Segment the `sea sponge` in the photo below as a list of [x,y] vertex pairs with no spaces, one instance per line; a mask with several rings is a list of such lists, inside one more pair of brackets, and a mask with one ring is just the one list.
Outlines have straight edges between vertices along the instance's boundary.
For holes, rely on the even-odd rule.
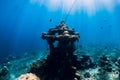
[[23,74],[17,79],[20,80],[40,80],[40,78],[38,78],[35,74],[29,73],[25,74]]

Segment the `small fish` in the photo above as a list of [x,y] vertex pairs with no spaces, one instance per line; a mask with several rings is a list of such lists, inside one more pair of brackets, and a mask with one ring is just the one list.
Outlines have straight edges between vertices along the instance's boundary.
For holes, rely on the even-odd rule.
[[100,29],[103,29],[103,27],[100,27]]
[[49,21],[52,22],[52,21],[51,17]]

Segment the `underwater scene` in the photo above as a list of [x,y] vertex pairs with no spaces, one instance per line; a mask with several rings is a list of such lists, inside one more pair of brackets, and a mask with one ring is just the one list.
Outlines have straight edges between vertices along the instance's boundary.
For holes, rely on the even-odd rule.
[[120,80],[120,0],[1,0],[0,3],[0,80]]

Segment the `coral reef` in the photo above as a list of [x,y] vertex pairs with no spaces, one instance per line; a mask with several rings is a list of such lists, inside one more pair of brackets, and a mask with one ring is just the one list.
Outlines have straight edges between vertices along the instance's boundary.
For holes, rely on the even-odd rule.
[[[95,66],[88,68],[82,69],[78,69],[74,66],[70,67],[74,70],[75,70],[75,76],[74,80],[79,80],[77,79],[84,80],[120,80],[120,66],[119,68],[120,64],[120,60],[119,57],[120,55],[118,54],[118,57],[113,58],[113,57],[115,55],[113,54],[113,56],[110,55],[108,55],[113,53],[118,53],[119,50],[118,51],[119,47],[117,50],[117,52],[116,52],[116,48],[113,47],[113,48],[107,51],[106,49],[105,52],[110,53],[108,54],[104,54],[104,56],[108,57],[109,58],[104,60],[108,60],[112,66],[112,71],[107,70],[103,67],[100,66],[101,63],[99,62],[103,62],[103,63],[105,62],[100,60],[103,56],[104,50],[104,45],[102,48],[101,46],[97,47],[96,45],[91,47],[87,46],[84,47],[84,46],[78,48],[78,49],[73,53],[77,55],[78,61],[80,61],[79,65],[83,65],[90,62],[89,59],[95,64]],[[2,66],[0,66],[0,70],[2,70],[4,65],[5,66],[6,66],[8,70],[7,74],[6,75],[1,77],[0,75],[0,79],[1,78],[0,80],[13,80],[17,80],[18,78],[21,74],[30,73],[30,72],[38,76],[39,77],[43,75],[41,73],[45,71],[42,69],[46,67],[39,67],[45,65],[46,59],[44,61],[44,59],[48,52],[44,50],[38,53],[33,56],[28,53],[27,52],[27,56],[25,52],[26,57],[22,57],[15,60],[9,61],[9,63],[6,63]],[[87,59],[82,57],[83,53],[85,57],[86,56],[89,57],[88,61],[82,60],[83,59]],[[89,71],[90,77],[86,77],[86,76]],[[97,53],[101,53],[100,55],[96,55]],[[44,78],[40,79],[43,80],[44,80]],[[96,54],[93,56],[91,55]],[[102,49],[103,51],[101,51]],[[30,67],[30,71],[29,69]],[[89,51],[90,50],[92,51]],[[35,57],[36,56],[38,57]],[[17,66],[18,65],[20,66]]]
[[110,58],[105,55],[103,55],[99,57],[99,63],[98,61],[100,68],[101,66],[101,69],[105,70],[103,71],[111,72],[112,70],[112,62]]
[[79,62],[77,63],[79,63],[78,67],[79,65],[78,69],[83,70],[91,68],[95,68],[96,66],[96,65],[92,60],[89,55],[84,55],[86,54],[79,56]]

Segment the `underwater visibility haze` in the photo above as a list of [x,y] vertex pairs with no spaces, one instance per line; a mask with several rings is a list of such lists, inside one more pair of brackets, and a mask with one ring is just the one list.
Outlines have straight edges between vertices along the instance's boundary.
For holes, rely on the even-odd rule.
[[[21,74],[27,72],[27,70],[21,71],[15,75],[14,70],[12,70],[13,66],[12,64],[16,64],[16,65],[20,62],[21,64],[21,61],[27,63],[22,64],[22,65],[26,64],[28,67],[29,63],[33,62],[35,60],[46,57],[49,46],[47,42],[41,38],[41,36],[42,32],[46,32],[50,29],[48,28],[53,28],[60,24],[60,22],[64,20],[67,25],[71,28],[74,28],[75,31],[79,32],[80,36],[79,42],[78,42],[74,45],[77,45],[77,49],[82,48],[86,48],[79,52],[84,53],[91,56],[93,52],[95,56],[101,54],[110,53],[111,50],[111,56],[113,52],[113,55],[119,58],[120,54],[120,0],[1,0],[0,3],[0,68],[4,65],[8,66],[9,70],[11,74],[9,74],[9,80],[17,80],[16,76],[17,77]],[[25,58],[26,57],[28,57],[24,60],[20,58]],[[6,80],[8,79],[3,79],[3,74],[1,79]],[[103,49],[110,49],[105,51]],[[40,57],[36,56],[34,55],[39,55]],[[15,70],[22,68],[20,67]],[[115,50],[116,48],[116,52],[114,52]],[[11,63],[7,63],[10,62],[11,60]],[[100,50],[97,49],[99,48]]]

